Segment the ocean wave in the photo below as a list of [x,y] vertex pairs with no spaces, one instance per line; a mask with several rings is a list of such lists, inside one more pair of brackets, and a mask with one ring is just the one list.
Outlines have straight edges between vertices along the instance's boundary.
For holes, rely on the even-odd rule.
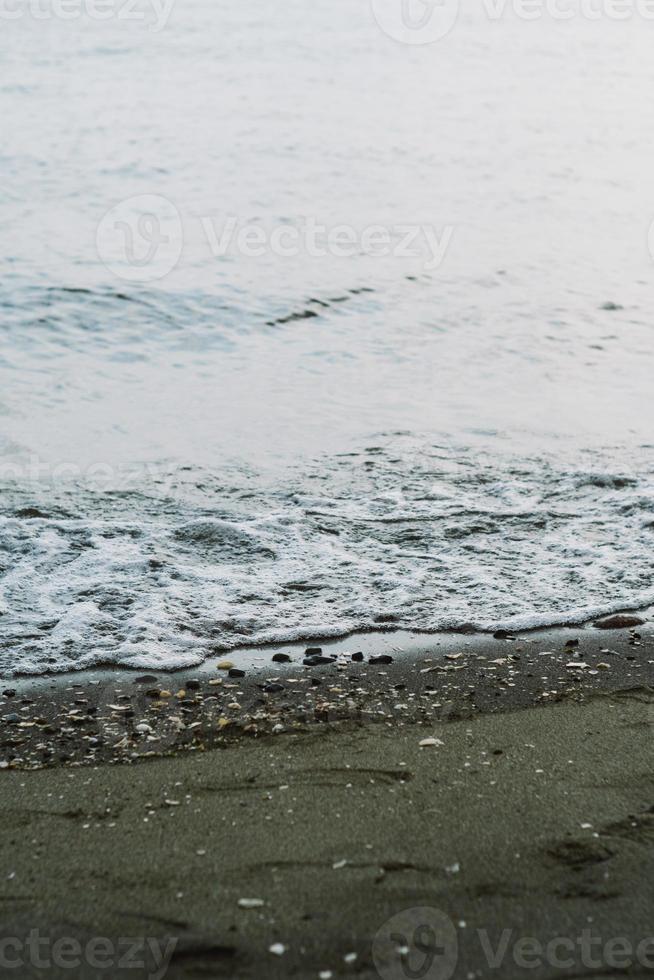
[[4,674],[81,669],[101,664],[170,669],[199,663],[212,654],[241,646],[345,635],[356,630],[407,628],[429,632],[463,628],[524,630],[542,626],[580,622],[624,608],[644,607],[654,602],[650,568],[652,530],[637,503],[654,499],[653,459],[642,460],[638,477],[622,479],[618,465],[592,458],[596,478],[580,480],[578,470],[558,467],[541,459],[513,461],[475,455],[474,469],[466,449],[422,446],[400,437],[340,459],[325,458],[274,481],[247,472],[226,474],[186,467],[170,471],[167,478],[116,491],[80,485],[5,485],[0,516],[0,668]]

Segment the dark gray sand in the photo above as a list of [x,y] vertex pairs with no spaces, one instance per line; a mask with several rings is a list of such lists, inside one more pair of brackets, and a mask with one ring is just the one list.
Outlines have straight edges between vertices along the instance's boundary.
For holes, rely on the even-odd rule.
[[[123,675],[70,690],[72,679],[27,687],[15,682],[1,712],[26,719],[2,724],[0,791],[0,900],[2,913],[0,976],[123,977],[180,977],[424,978],[649,976],[654,969],[654,687],[651,627],[638,632],[583,630],[537,634],[515,641],[473,637],[437,638],[388,666],[283,666],[281,685],[308,675],[302,695],[262,694],[260,677],[240,682],[239,710],[230,690],[213,702],[215,663],[196,675],[199,685],[177,699],[178,678],[167,677],[171,696],[144,721],[131,689],[164,681],[139,682]],[[100,711],[68,724],[73,734],[64,739],[62,716],[94,698]],[[120,691],[129,691],[134,718],[117,720]],[[356,670],[362,706],[350,708],[349,672]],[[178,741],[172,738],[157,711],[181,718]],[[29,942],[30,930],[39,930],[38,965]],[[315,697],[338,706],[316,715]],[[230,711],[238,721],[220,725]]]
[[606,691],[654,684],[654,624],[648,612],[644,624],[631,629],[603,630],[593,628],[547,629],[508,639],[462,634],[376,633],[323,642],[308,648],[321,653],[306,655],[307,645],[259,648],[218,655],[194,670],[169,673],[110,670],[51,676],[43,679],[10,678],[0,684],[0,768],[100,762],[135,761],[144,757],[231,744],[235,739],[337,726],[339,730],[371,723],[393,725],[463,719],[481,713],[510,711]]

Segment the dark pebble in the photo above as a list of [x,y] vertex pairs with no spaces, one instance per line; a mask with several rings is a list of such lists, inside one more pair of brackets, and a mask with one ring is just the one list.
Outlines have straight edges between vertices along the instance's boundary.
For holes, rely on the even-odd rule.
[[629,628],[642,625],[646,622],[641,618],[637,616],[627,615],[616,615],[594,622],[594,627],[600,629],[614,629]]
[[364,654],[361,652],[357,652],[352,655],[352,661],[357,662],[362,662],[364,659]]
[[135,678],[134,683],[137,684],[144,684],[146,683],[151,684],[156,683],[158,679],[156,675],[149,674],[145,674]]
[[493,635],[493,639],[501,640],[514,639],[514,636],[508,631],[502,629],[497,631]]
[[322,682],[317,678],[311,678],[311,683],[312,687],[316,687],[321,685]]
[[228,676],[232,678],[240,678],[245,677],[245,671],[241,669],[237,668],[230,668],[228,672]]
[[3,693],[6,698],[11,698],[15,697],[16,693],[16,689],[7,689],[3,691]]
[[322,648],[318,647],[308,647],[305,651],[305,656],[319,655],[322,654]]
[[196,679],[190,679],[184,685],[187,690],[196,690],[200,689],[200,681]]
[[291,662],[291,658],[288,654],[282,653],[278,653],[272,656],[272,661],[276,663],[287,663]]
[[307,656],[303,661],[303,665],[310,667],[332,664],[334,662],[330,658],[318,655]]
[[577,639],[571,639],[573,640],[568,640],[565,645],[567,649],[578,647],[579,645],[579,640]]
[[264,692],[269,694],[283,692],[285,689],[284,685],[275,683],[271,683],[264,686],[263,688]]
[[369,663],[372,665],[387,665],[393,663],[394,659],[391,655],[380,655],[379,656],[371,657]]

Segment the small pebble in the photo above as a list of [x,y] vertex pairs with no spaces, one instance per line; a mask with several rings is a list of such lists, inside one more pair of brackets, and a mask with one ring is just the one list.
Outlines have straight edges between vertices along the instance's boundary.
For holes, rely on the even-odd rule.
[[238,900],[238,907],[245,909],[251,909],[263,907],[265,903],[262,899],[254,898],[242,898]]

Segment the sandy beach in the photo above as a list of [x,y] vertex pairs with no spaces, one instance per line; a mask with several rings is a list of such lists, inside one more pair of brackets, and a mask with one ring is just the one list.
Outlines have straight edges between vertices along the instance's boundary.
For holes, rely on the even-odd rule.
[[[635,630],[566,629],[501,640],[478,636],[357,638],[366,658],[305,666],[299,652],[287,646],[291,662],[261,669],[244,653],[245,678],[232,678],[213,661],[194,676],[159,675],[154,679],[128,674],[15,681],[3,698],[0,846],[4,936],[25,943],[36,928],[50,968],[27,975],[67,976],[272,977],[428,977],[645,975],[652,964],[654,841],[651,732],[654,719],[654,638],[648,624]],[[323,659],[353,646],[351,640],[322,645]],[[393,662],[370,665],[373,656],[391,657]],[[56,966],[64,949],[70,965]],[[98,955],[98,936],[110,944]],[[274,651],[251,653],[271,661]],[[18,975],[3,962],[3,976]]]
[[654,398],[654,213],[645,93],[652,89],[652,4],[645,0],[360,0],[181,0],[0,0],[2,157],[0,289],[0,980],[654,980]]

